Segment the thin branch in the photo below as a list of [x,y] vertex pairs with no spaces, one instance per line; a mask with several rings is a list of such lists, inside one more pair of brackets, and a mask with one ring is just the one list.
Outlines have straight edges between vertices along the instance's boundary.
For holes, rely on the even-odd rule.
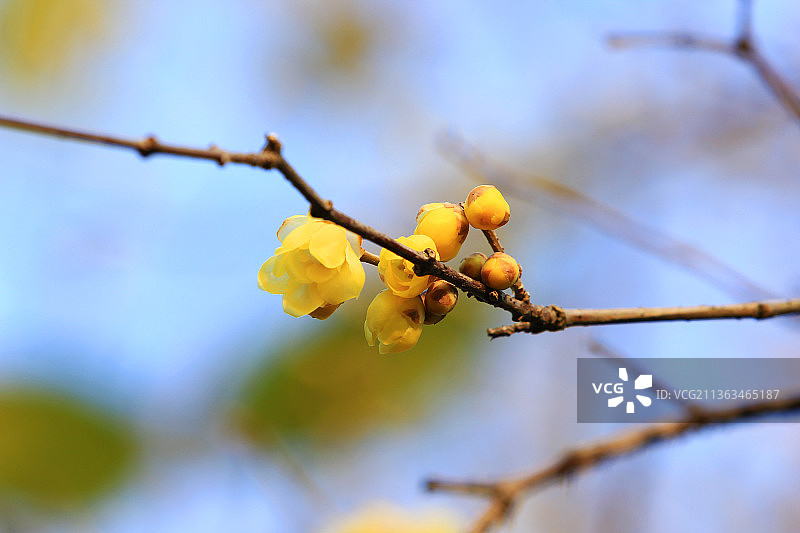
[[628,432],[566,453],[558,460],[528,475],[489,483],[459,482],[432,480],[426,483],[428,490],[476,495],[490,499],[490,505],[471,528],[469,533],[484,533],[505,520],[512,509],[525,493],[544,488],[573,474],[593,468],[613,459],[635,454],[657,444],[673,440],[685,435],[713,426],[728,425],[776,415],[793,413],[800,410],[800,394],[786,399],[753,403],[737,407],[693,413],[680,422],[670,422],[658,423]]
[[611,47],[617,49],[652,47],[662,47],[681,48],[722,53],[734,53],[735,45],[727,41],[709,36],[705,36],[683,32],[667,32],[651,33],[634,33],[612,34],[607,37],[607,44]]
[[281,153],[282,146],[276,136],[269,134],[265,148],[260,153],[242,153],[225,151],[213,146],[207,149],[187,148],[163,143],[151,136],[142,140],[134,140],[73,130],[0,116],[0,125],[24,131],[131,149],[145,157],[157,154],[212,160],[221,165],[228,163],[239,163],[262,168],[278,170],[309,203],[311,215],[331,221],[412,262],[418,275],[432,275],[445,280],[481,301],[509,312],[517,324],[488,331],[491,337],[506,336],[518,331],[534,333],[561,330],[571,326],[666,320],[689,320],[719,318],[765,318],[781,314],[797,313],[800,309],[800,299],[721,306],[707,306],[676,308],[594,309],[563,309],[557,305],[543,306],[515,298],[501,291],[491,290],[481,283],[466,276],[437,260],[433,250],[418,251],[404,245],[385,234],[333,208],[332,202],[321,198],[313,188],[294,170]]
[[[629,370],[638,375],[647,374],[652,374],[649,370],[636,364],[628,357],[619,353],[606,344],[597,339],[592,339],[589,343],[588,348],[589,352],[597,356],[608,360],[612,360],[618,364],[623,364],[627,366]],[[704,410],[693,401],[683,398],[678,395],[673,395],[668,399],[678,404],[684,409],[687,414],[694,414],[699,413]],[[652,381],[652,386],[654,390],[671,390],[675,388],[653,376]]]
[[213,145],[206,149],[192,148],[161,143],[156,137],[152,136],[139,140],[128,139],[124,138],[47,125],[26,120],[21,120],[0,116],[0,126],[7,128],[23,131],[117,147],[129,148],[134,150],[144,157],[157,154],[163,154],[200,159],[212,160],[222,166],[228,163],[238,163],[267,169],[275,168],[281,156],[271,149],[256,153],[239,153],[222,150]]
[[739,8],[737,14],[737,34],[740,39],[744,39],[750,41],[752,40],[753,32],[753,6],[751,0],[739,0]]
[[362,262],[373,265],[377,266],[379,262],[379,256],[371,253],[365,250],[360,258]]
[[[522,272],[522,266],[518,264],[520,271],[520,278],[516,281],[512,287],[512,291],[517,299],[526,302],[530,302],[530,293],[525,289],[521,280]],[[482,230],[482,232],[486,238],[490,246],[494,252],[504,253],[505,251],[498,238],[494,230]]]
[[466,276],[437,260],[432,250],[418,251],[404,245],[385,234],[333,208],[332,202],[320,197],[283,157],[281,144],[275,135],[268,135],[265,148],[260,153],[242,153],[225,151],[215,146],[205,149],[190,148],[162,143],[153,136],[140,140],[135,140],[86,132],[0,116],[0,126],[40,134],[135,150],[143,157],[162,154],[199,159],[213,160],[219,164],[239,163],[261,168],[278,170],[309,203],[311,215],[331,221],[390,251],[412,262],[415,266],[416,273],[420,275],[433,275],[449,282],[483,302],[508,311],[515,320],[525,316],[537,316],[542,312],[529,303],[516,300],[507,294],[489,289],[481,283]]
[[517,332],[538,333],[546,331],[556,331],[570,327],[642,322],[683,321],[722,319],[740,319],[745,318],[764,319],[777,316],[800,313],[800,298],[781,300],[771,300],[737,304],[642,308],[580,309],[559,309],[551,316],[558,315],[558,324],[544,320],[521,322],[487,330],[488,335],[493,338],[509,336]]
[[667,47],[700,50],[726,54],[739,59],[754,68],[758,76],[785,109],[800,121],[800,96],[796,90],[790,86],[758,49],[753,35],[752,0],[740,0],[737,18],[737,34],[732,41],[682,32],[669,32],[626,34],[614,34],[608,37],[607,41],[609,45],[615,48],[648,47]]

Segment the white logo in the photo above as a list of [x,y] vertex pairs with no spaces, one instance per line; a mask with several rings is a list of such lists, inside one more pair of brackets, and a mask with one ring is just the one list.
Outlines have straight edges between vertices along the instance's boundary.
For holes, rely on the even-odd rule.
[[[638,376],[634,382],[634,388],[637,390],[647,389],[652,387],[652,375],[646,374]],[[624,400],[623,394],[612,398],[608,399],[608,408],[614,408],[620,405]],[[647,396],[637,394],[635,397],[644,407],[650,406],[652,402],[651,398]],[[628,382],[628,374],[626,368],[619,368],[619,378],[624,382]],[[635,412],[635,403],[632,401],[626,401],[626,413],[631,414]],[[615,387],[615,392],[621,392],[621,386],[619,390]]]

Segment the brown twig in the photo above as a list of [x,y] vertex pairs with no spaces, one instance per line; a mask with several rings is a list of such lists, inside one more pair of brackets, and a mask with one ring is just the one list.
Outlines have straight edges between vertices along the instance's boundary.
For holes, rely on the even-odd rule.
[[558,331],[570,326],[665,320],[687,320],[721,318],[765,318],[779,314],[797,313],[800,308],[800,299],[771,302],[767,301],[727,306],[707,306],[680,308],[586,309],[563,309],[557,306],[543,306],[515,298],[500,291],[492,290],[437,260],[433,250],[417,251],[402,244],[396,240],[334,208],[331,201],[323,199],[294,169],[283,157],[281,144],[275,135],[268,135],[265,148],[260,153],[242,153],[225,151],[213,146],[207,149],[189,148],[162,143],[152,136],[139,141],[117,137],[84,132],[0,116],[0,125],[25,131],[132,149],[144,157],[156,154],[166,154],[184,157],[212,160],[219,164],[238,163],[268,169],[277,169],[309,203],[311,215],[331,221],[412,262],[418,275],[433,275],[449,282],[482,302],[508,311],[518,324],[488,331],[491,337],[504,336],[517,331],[536,333],[544,331]]
[[754,40],[752,26],[752,2],[748,0],[740,0],[737,21],[737,33],[732,41],[682,32],[623,34],[616,34],[609,36],[607,41],[613,48],[650,47],[666,47],[694,49],[726,54],[739,59],[754,68],[758,76],[785,109],[800,121],[800,96],[785,80],[761,53]]
[[[522,270],[522,266],[518,264],[520,271],[520,278],[516,281],[512,287],[515,297],[519,300],[526,302],[530,302],[530,294],[524,287],[521,280]],[[482,230],[482,232],[486,238],[492,250],[496,252],[504,253],[505,251],[494,230]]]
[[362,262],[373,265],[377,266],[379,262],[379,256],[371,253],[365,250],[360,258]]
[[763,319],[776,316],[800,313],[800,298],[781,300],[773,300],[725,305],[710,305],[650,308],[575,309],[558,309],[551,315],[544,315],[535,321],[521,322],[496,328],[490,328],[487,332],[491,338],[505,337],[518,332],[539,333],[546,331],[555,331],[576,326],[587,326],[643,322],[676,321],[723,319],[739,319],[746,318]]
[[659,443],[665,442],[708,427],[738,423],[773,415],[794,413],[800,409],[800,394],[783,400],[774,400],[749,404],[738,407],[692,413],[680,422],[656,423],[643,428],[624,433],[612,438],[565,453],[560,459],[526,476],[485,483],[431,480],[426,483],[427,490],[473,495],[488,498],[491,504],[470,529],[470,533],[483,533],[504,521],[514,506],[524,494],[545,487],[576,473],[593,468],[610,460],[639,452]]
[[506,294],[489,289],[479,282],[462,274],[436,259],[432,251],[418,251],[404,245],[394,239],[334,208],[331,201],[321,198],[317,193],[295,170],[282,155],[281,144],[275,135],[268,135],[265,148],[260,153],[242,153],[225,151],[215,146],[205,149],[190,148],[162,143],[152,136],[139,141],[113,136],[91,133],[0,116],[0,126],[35,133],[131,149],[146,157],[156,154],[164,154],[191,158],[212,160],[221,165],[229,163],[239,163],[261,168],[278,170],[309,203],[311,215],[331,221],[390,251],[412,262],[418,275],[433,275],[449,282],[479,300],[507,311],[516,319],[538,311],[528,303],[517,300]]

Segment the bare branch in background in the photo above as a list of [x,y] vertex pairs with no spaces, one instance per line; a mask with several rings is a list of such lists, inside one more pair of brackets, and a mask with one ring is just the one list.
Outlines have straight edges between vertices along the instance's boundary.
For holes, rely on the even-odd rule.
[[555,181],[532,175],[523,175],[491,162],[474,146],[455,134],[446,134],[437,139],[439,147],[445,157],[467,174],[484,183],[492,183],[518,198],[524,199],[551,211],[566,215],[664,260],[669,263],[679,266],[711,283],[736,299],[747,300],[776,299],[778,295],[753,281],[708,253],[692,245],[677,239],[652,226],[641,223],[614,209],[574,189]]
[[800,409],[800,394],[786,399],[754,403],[732,408],[713,410],[706,410],[689,415],[681,422],[667,422],[654,424],[567,452],[558,460],[526,476],[491,482],[458,482],[431,480],[426,483],[427,489],[431,491],[467,494],[489,499],[490,505],[470,529],[470,533],[484,533],[503,522],[525,494],[538,490],[575,474],[598,466],[613,459],[631,455],[649,448],[656,444],[670,441],[682,436],[715,426],[734,424],[771,416],[792,414]]
[[[626,365],[632,372],[640,375],[645,374],[652,374],[652,372],[648,369],[633,363],[631,358],[622,355],[603,342],[593,338],[588,345],[589,352],[596,356],[613,360],[618,363]],[[696,403],[676,395],[670,396],[669,400],[681,405],[687,414],[698,414],[703,410]],[[654,390],[670,390],[675,388],[653,376],[652,383]]]
[[608,37],[608,44],[615,48],[661,47],[701,50],[725,54],[739,59],[753,68],[759,77],[780,103],[796,120],[800,123],[800,97],[795,89],[790,86],[759,50],[753,35],[752,14],[752,2],[748,0],[740,0],[737,21],[737,35],[731,40],[713,38],[682,32],[652,32],[631,34],[627,33],[613,34]]

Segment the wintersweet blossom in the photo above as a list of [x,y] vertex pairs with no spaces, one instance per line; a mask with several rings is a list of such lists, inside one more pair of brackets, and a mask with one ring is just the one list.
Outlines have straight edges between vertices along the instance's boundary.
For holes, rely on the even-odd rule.
[[320,533],[457,533],[461,525],[452,513],[442,509],[430,510],[413,513],[392,504],[380,502],[376,502],[368,505],[357,511],[341,518],[322,529]]
[[406,298],[394,294],[387,289],[379,293],[370,304],[368,308],[364,325],[364,330],[367,343],[371,346],[379,345],[379,353],[395,353],[405,351],[415,346],[419,338],[425,318],[425,309],[422,298],[418,296]]
[[431,237],[434,241],[442,261],[448,261],[455,258],[467,236],[470,226],[461,205],[449,203],[432,203],[421,206],[416,219],[417,224],[414,233]]
[[[410,298],[418,295],[425,291],[431,280],[431,276],[417,276],[414,272],[414,264],[385,248],[380,251],[378,269],[379,275],[386,285],[395,295]],[[436,243],[427,235],[412,235],[408,237],[401,237],[396,239],[401,243],[415,250],[422,251],[429,248],[436,251]],[[438,251],[435,258],[439,259]]]
[[365,272],[360,260],[363,251],[360,237],[331,222],[307,215],[298,215],[288,218],[279,229],[276,236],[283,243],[262,266],[258,274],[258,285],[262,290],[283,295],[283,309],[287,314],[297,317],[309,314],[318,319],[327,318],[340,303],[358,296],[365,282]]

